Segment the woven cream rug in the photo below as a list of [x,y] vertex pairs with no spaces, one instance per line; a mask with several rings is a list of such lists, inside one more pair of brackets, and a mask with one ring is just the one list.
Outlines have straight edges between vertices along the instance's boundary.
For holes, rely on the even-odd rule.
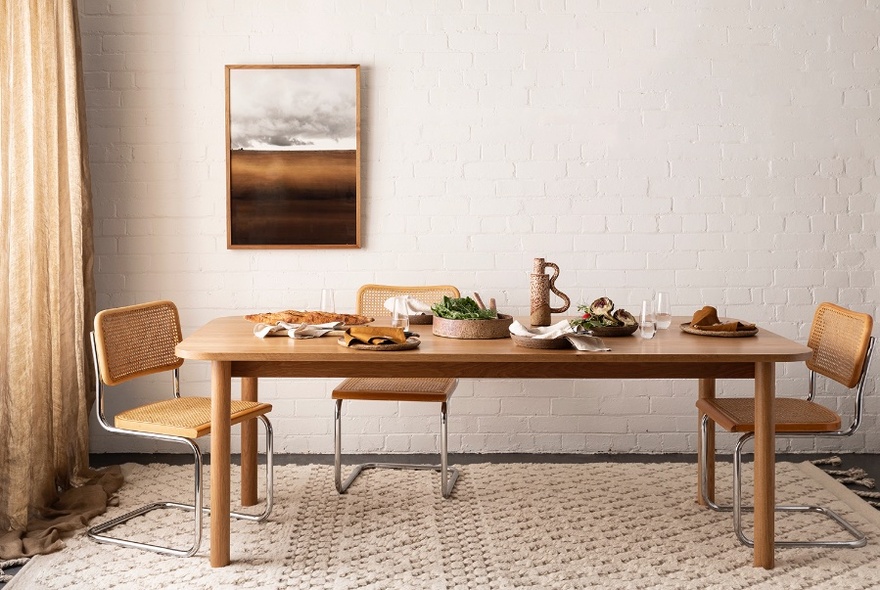
[[[880,521],[875,510],[810,464],[779,464],[777,474],[778,497],[793,500],[813,497],[833,506],[869,533],[869,546],[858,550],[778,549],[775,571],[752,568],[751,551],[734,540],[730,516],[699,508],[694,501],[695,466],[688,464],[465,464],[452,498],[445,500],[439,496],[437,475],[432,472],[372,471],[362,475],[345,496],[336,495],[330,466],[283,466],[276,469],[276,510],[268,523],[232,522],[232,565],[214,570],[208,563],[208,528],[199,555],[183,559],[94,543],[81,534],[68,540],[65,551],[32,559],[5,590],[93,588],[188,590],[212,589],[489,589],[666,588],[671,589],[820,588],[853,590],[880,587]],[[158,498],[186,500],[191,484],[190,467],[124,465],[127,482],[120,492],[119,503],[101,521]],[[143,540],[166,538],[183,544],[191,528],[178,511],[164,511],[137,519],[125,533]],[[838,531],[818,515],[780,515],[776,527],[781,536],[835,537]],[[728,489],[728,472],[719,471],[719,488]]]

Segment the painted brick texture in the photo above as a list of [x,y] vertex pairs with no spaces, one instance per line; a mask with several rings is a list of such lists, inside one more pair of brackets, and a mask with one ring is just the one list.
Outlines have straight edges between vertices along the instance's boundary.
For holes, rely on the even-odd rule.
[[[606,295],[629,309],[658,288],[672,293],[674,313],[686,316],[705,304],[804,342],[816,304],[828,300],[877,315],[880,300],[877,191],[880,187],[880,11],[875,0],[810,3],[676,0],[325,0],[81,0],[80,9],[95,221],[96,271],[99,309],[167,297],[179,304],[186,334],[216,316],[318,305],[321,288],[334,288],[339,310],[353,310],[357,286],[369,282],[408,284],[455,283],[463,292],[495,297],[504,312],[528,316],[528,275],[533,257],[546,257],[563,269],[556,285],[578,303]],[[356,250],[226,250],[224,64],[362,64],[363,248]],[[463,380],[451,405],[450,450],[468,452],[694,452],[696,382]],[[273,403],[278,452],[327,453],[332,451],[332,380],[264,380],[260,396]],[[389,404],[352,404],[346,420],[346,449],[352,452],[428,452],[437,447],[438,418],[430,409]],[[831,444],[780,440],[780,449],[808,450],[834,448],[880,452],[877,401],[869,398],[865,423],[858,436]],[[108,436],[96,428],[92,434],[93,451],[152,451],[166,448]],[[779,368],[779,394],[795,395],[807,387],[803,365]],[[210,382],[207,364],[189,361],[182,370],[186,390],[205,392]],[[165,381],[151,380],[119,390],[136,403]],[[748,394],[747,383],[724,382],[721,393]],[[130,403],[114,398],[109,413]]]

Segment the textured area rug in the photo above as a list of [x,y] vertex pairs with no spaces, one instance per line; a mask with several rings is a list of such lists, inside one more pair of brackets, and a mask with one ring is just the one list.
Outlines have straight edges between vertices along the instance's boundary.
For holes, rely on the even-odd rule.
[[[186,560],[96,543],[81,534],[67,540],[66,550],[33,558],[5,590],[92,588],[130,589],[153,588],[189,590],[214,589],[491,589],[664,588],[673,589],[818,588],[855,590],[880,587],[880,523],[874,510],[812,465],[780,463],[777,470],[778,498],[793,501],[815,499],[835,507],[869,535],[868,547],[855,550],[777,549],[777,568],[772,571],[752,567],[752,552],[734,539],[730,515],[712,512],[695,505],[695,466],[688,464],[466,464],[451,498],[443,500],[435,472],[373,471],[363,474],[344,497],[336,494],[330,466],[284,466],[276,468],[276,509],[268,523],[232,522],[232,565],[214,570],[208,563],[208,528],[198,555]],[[125,465],[126,485],[119,491],[119,504],[100,521],[159,498],[186,500],[192,482],[190,467]],[[114,531],[144,541],[162,539],[184,545],[191,529],[184,513],[160,510]],[[776,528],[780,537],[841,538],[835,526],[818,515],[779,515]],[[729,473],[719,464],[719,489],[728,490]]]

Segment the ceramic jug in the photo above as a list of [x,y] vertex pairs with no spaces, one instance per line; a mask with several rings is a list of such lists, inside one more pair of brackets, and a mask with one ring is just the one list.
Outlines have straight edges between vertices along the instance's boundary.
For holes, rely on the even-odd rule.
[[[544,258],[535,258],[533,262],[533,270],[530,276],[530,326],[549,326],[551,322],[551,314],[565,312],[570,307],[570,298],[555,287],[555,282],[559,274],[559,268],[555,263],[546,262]],[[549,303],[551,291],[564,301],[564,305],[556,308],[551,307]],[[552,276],[548,276],[544,271],[548,268],[553,270]]]

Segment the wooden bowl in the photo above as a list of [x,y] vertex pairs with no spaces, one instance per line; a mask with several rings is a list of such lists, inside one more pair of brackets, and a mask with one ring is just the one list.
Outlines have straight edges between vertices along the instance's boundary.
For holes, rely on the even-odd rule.
[[433,314],[423,313],[422,314],[410,315],[409,320],[410,325],[431,325],[433,320]]
[[498,314],[498,319],[477,319],[455,320],[443,318],[435,315],[433,318],[432,331],[434,335],[448,338],[461,339],[497,339],[510,337],[509,328],[513,321],[513,317],[505,314]]
[[564,337],[552,339],[541,339],[513,334],[509,335],[517,346],[535,349],[558,349],[567,348],[571,346],[570,342]]
[[628,336],[634,334],[639,328],[638,324],[630,326],[622,326],[617,327],[615,326],[599,327],[591,328],[585,332],[589,334],[600,337],[609,337]]

